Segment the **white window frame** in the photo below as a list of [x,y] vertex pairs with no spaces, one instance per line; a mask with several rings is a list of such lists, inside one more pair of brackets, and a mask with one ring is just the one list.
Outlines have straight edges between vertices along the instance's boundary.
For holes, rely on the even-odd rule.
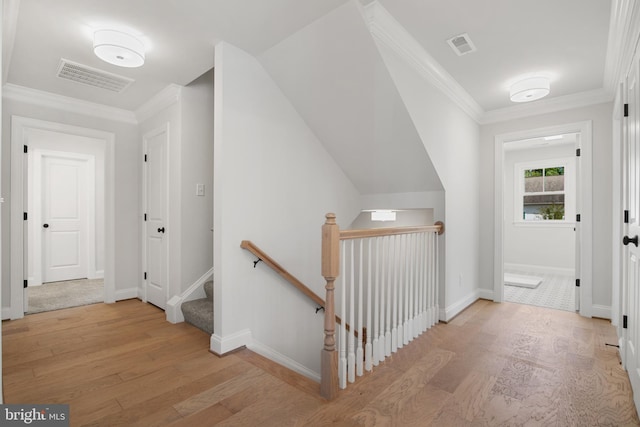
[[[514,168],[514,182],[518,184],[514,188],[514,224],[521,226],[536,226],[563,225],[567,226],[575,224],[576,210],[576,163],[574,157],[567,157],[536,161],[515,163]],[[523,220],[523,211],[525,190],[525,181],[524,170],[553,168],[555,167],[564,167],[565,187],[564,185],[565,202],[565,220],[549,220],[529,221]]]

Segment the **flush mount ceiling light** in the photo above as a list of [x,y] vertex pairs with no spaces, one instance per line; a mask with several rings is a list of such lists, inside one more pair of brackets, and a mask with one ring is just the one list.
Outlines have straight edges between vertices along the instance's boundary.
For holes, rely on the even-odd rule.
[[115,30],[99,30],[94,32],[94,43],[93,41],[94,52],[99,58],[111,64],[123,67],[133,68],[143,66],[145,59],[145,53],[144,44],[137,38],[127,33]]
[[550,83],[548,77],[529,77],[513,84],[510,88],[510,100],[513,102],[527,102],[537,100],[542,98],[549,94],[550,90]]

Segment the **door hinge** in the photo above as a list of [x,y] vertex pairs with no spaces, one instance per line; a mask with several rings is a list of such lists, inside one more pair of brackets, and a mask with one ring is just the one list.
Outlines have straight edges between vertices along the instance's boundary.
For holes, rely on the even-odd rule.
[[575,281],[576,287],[580,287],[580,279],[576,279]]
[[148,162],[147,161],[148,157],[147,159],[147,154],[145,154],[144,157],[144,162]]
[[627,315],[623,315],[623,328],[626,329],[627,329],[628,322],[628,318]]
[[28,280],[23,280],[23,288],[27,288],[28,286]]
[[144,220],[146,223],[147,219],[147,215],[145,212],[144,216]]
[[27,212],[23,212],[23,219],[25,222],[28,218],[28,216]]
[[576,222],[581,222],[581,216],[582,215],[578,214],[576,216]]
[[581,156],[581,150],[582,149],[578,148],[576,150],[576,156],[579,157]]
[[28,153],[28,146],[26,145],[23,146],[23,151],[24,153]]
[[144,280],[147,280],[147,272],[144,272]]
[[625,103],[624,106],[624,117],[628,117],[629,112],[627,111],[629,110],[628,107],[629,106],[628,103]]
[[627,224],[629,223],[629,212],[630,211],[626,210],[624,212],[624,223]]

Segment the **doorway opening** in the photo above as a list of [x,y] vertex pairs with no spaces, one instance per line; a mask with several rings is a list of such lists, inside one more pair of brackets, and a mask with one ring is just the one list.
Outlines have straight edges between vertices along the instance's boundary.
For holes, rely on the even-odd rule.
[[504,301],[570,311],[577,311],[575,279],[576,225],[576,150],[579,145],[580,133],[569,133],[503,143],[504,155]]
[[591,200],[591,122],[582,122],[496,136],[495,141],[495,214],[494,301],[508,301],[579,312],[582,316],[592,317],[591,288],[591,241],[592,229]]
[[21,318],[25,314],[99,302],[115,302],[115,284],[113,278],[113,160],[113,134],[105,132],[14,116],[12,120],[12,132],[11,279],[11,319]]

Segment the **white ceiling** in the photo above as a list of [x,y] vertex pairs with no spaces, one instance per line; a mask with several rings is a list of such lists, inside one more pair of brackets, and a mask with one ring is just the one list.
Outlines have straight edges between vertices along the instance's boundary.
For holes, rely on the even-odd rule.
[[[3,26],[10,34],[2,40],[6,63],[7,52],[13,52],[4,75],[9,83],[126,109],[134,110],[169,84],[186,85],[213,66],[213,48],[218,41],[224,40],[257,56],[349,0],[17,0],[4,0],[6,12],[19,2],[18,15],[9,13]],[[549,73],[552,78],[550,98],[603,89],[604,83],[611,0],[379,0],[382,4],[475,100],[485,112],[512,106],[508,98],[508,82],[521,75],[533,72]],[[126,26],[145,37],[150,43],[145,66],[137,69],[124,69],[102,62],[92,54],[91,30],[106,25]],[[135,83],[121,95],[58,79],[55,75],[61,58],[135,79]],[[460,57],[454,54],[446,42],[447,38],[467,32],[479,51]],[[16,15],[15,32],[12,37],[12,20]]]

